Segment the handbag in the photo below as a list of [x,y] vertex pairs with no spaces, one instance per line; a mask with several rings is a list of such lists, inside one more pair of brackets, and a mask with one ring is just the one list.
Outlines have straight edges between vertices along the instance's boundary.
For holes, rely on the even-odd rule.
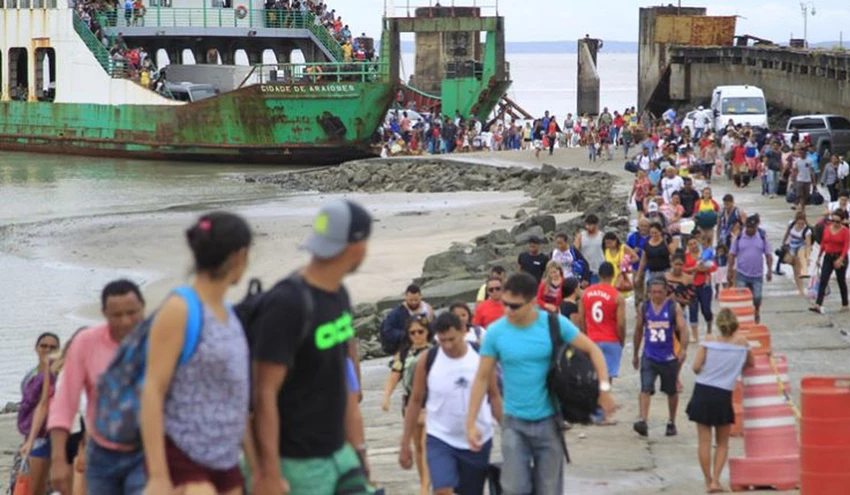
[[32,479],[29,473],[29,468],[28,459],[25,457],[22,461],[21,467],[16,478],[12,495],[29,495],[31,492]]

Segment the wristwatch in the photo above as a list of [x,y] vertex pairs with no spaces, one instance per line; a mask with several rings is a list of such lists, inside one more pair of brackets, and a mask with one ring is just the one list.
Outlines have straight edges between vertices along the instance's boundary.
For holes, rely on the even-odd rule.
[[611,385],[610,381],[600,381],[599,386],[599,388],[600,392],[604,392],[606,393],[611,391]]

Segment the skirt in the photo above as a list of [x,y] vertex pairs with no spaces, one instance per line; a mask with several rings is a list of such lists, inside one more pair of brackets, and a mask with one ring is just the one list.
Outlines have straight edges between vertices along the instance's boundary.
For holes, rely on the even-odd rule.
[[686,412],[690,421],[707,426],[723,426],[732,424],[736,421],[732,404],[732,391],[725,390],[715,387],[697,383],[694,388],[691,399],[688,404]]

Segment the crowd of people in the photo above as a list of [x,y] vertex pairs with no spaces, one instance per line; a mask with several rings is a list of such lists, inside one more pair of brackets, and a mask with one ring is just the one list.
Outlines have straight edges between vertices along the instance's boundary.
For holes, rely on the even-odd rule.
[[[771,171],[764,202],[788,171],[788,187],[803,199],[824,176],[801,143],[787,157],[773,135],[744,127],[724,130],[720,145],[732,133],[732,154],[714,151],[719,141],[707,130],[693,142],[686,130],[661,122],[635,144],[640,150],[630,163],[637,174],[628,200],[636,208],[636,229],[623,236],[609,229],[590,211],[577,234],[556,233],[549,252],[546,239],[532,236],[513,267],[493,266],[473,306],[461,300],[440,312],[423,300],[422,288],[411,284],[381,325],[381,345],[392,358],[380,406],[389,413],[394,390],[401,385],[403,425],[398,461],[404,469],[417,468],[421,493],[482,495],[486,483],[499,483],[506,493],[562,494],[565,449],[562,432],[571,425],[551,383],[553,351],[562,342],[582,351],[594,376],[594,403],[586,418],[600,426],[617,425],[612,387],[621,374],[628,333],[627,304],[634,304],[631,365],[640,377],[637,420],[630,426],[642,438],[654,433],[649,414],[652,396],[658,388],[669,399],[663,436],[679,435],[679,399],[684,388],[679,377],[692,343],[697,346],[692,368],[697,377],[685,412],[698,431],[698,456],[708,493],[720,492],[733,416],[732,391],[743,368],[754,362],[731,310],[712,311],[720,288],[745,287],[752,291],[756,322],[760,321],[764,283],[790,263],[802,294],[812,299],[811,311],[822,313],[829,283],[835,273],[843,312],[849,311],[846,277],[850,239],[848,195],[840,173],[842,160],[828,158],[836,172],[834,200],[821,209],[800,198],[776,252],[757,212],[744,212],[730,193],[715,201],[710,182],[730,170],[737,187],[746,188],[751,163]],[[226,290],[243,279],[253,235],[244,218],[224,212],[203,215],[186,230],[186,239],[196,265],[193,284],[176,288],[147,320],[142,289],[129,280],[107,283],[99,299],[105,322],[77,330],[63,345],[52,332],[39,336],[34,346],[40,363],[23,377],[18,425],[23,440],[14,474],[25,472],[30,494],[44,495],[47,485],[60,493],[163,494],[179,488],[185,493],[276,494],[373,493],[360,402],[362,394],[351,302],[342,280],[362,264],[372,227],[369,212],[354,202],[336,199],[322,206],[312,234],[302,246],[312,255],[308,265],[264,292],[251,291],[236,307],[224,301]],[[492,441],[497,426],[501,428],[502,469],[491,467]],[[558,123],[552,115],[546,126],[558,138]],[[747,168],[734,168],[741,152]]]

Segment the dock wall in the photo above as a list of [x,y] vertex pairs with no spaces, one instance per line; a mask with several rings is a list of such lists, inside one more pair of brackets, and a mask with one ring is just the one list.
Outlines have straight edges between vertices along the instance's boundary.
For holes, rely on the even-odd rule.
[[714,86],[748,84],[762,88],[770,105],[789,110],[794,113],[833,113],[850,116],[850,55],[841,53],[826,53],[784,48],[735,47],[671,47],[670,52],[669,98],[673,101],[709,101]]

